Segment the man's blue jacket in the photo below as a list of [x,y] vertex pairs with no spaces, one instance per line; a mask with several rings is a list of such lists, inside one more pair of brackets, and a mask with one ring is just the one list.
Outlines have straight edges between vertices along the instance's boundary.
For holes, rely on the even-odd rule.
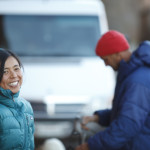
[[88,143],[90,150],[150,150],[150,41],[146,41],[141,43],[138,49],[132,54],[129,62],[121,61],[118,72],[116,88],[115,89],[115,93],[113,101],[113,106],[111,110],[103,110],[94,112],[99,115],[100,121],[99,123],[104,126],[109,126],[105,130],[96,134],[88,140]]

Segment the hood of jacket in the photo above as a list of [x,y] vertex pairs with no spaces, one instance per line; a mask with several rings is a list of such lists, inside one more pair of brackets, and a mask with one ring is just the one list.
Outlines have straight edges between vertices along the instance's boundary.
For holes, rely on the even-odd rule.
[[143,42],[142,42],[139,46],[133,53],[131,56],[130,60],[127,62],[126,63],[123,59],[120,63],[119,69],[118,72],[118,80],[121,81],[127,76],[131,73],[137,69],[142,66],[145,66],[150,67],[150,41],[145,41]]

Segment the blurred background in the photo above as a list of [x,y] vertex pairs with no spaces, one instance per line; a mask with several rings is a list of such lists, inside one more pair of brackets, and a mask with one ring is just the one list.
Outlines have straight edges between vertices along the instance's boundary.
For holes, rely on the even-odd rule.
[[132,43],[133,47],[140,43],[141,41],[146,40],[150,40],[150,1],[148,0],[106,0],[102,0],[105,5],[110,30],[111,29],[115,29],[119,31],[124,33],[128,38],[131,43]]

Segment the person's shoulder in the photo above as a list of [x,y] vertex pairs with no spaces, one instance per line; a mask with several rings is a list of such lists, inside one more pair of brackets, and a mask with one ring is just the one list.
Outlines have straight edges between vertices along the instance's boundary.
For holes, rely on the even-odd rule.
[[141,41],[140,46],[145,45],[150,46],[150,41],[148,40],[146,40],[142,42]]
[[25,99],[21,97],[19,97],[19,101],[24,105],[25,111],[25,112],[33,114],[33,110],[31,105],[30,102]]
[[140,67],[137,69],[130,75],[129,80],[130,82],[144,85],[148,87],[149,89],[150,87],[150,68],[143,66],[141,67]]
[[25,104],[29,105],[30,103],[30,102],[22,97],[18,97],[19,99],[19,101],[21,101]]
[[144,78],[147,79],[147,78],[150,79],[150,75],[149,77],[150,73],[150,68],[146,66],[142,66],[140,67],[134,71],[133,71],[132,75],[134,79],[135,78],[136,79],[137,77],[140,81],[140,79],[144,80]]
[[138,48],[136,49],[135,54],[140,55],[138,56],[143,56],[143,53],[145,55],[149,55],[150,53],[149,48],[150,50],[150,41],[146,40],[148,41],[144,41],[140,43]]

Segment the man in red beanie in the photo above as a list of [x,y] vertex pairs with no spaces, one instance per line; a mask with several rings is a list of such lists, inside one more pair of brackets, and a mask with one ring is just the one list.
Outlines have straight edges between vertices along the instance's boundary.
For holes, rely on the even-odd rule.
[[126,39],[123,34],[117,31],[111,30],[110,31],[103,35],[98,42],[96,48],[96,54],[102,58],[104,60],[105,64],[111,66],[114,70],[118,70],[118,67],[121,60],[124,59],[126,61],[128,61],[130,59],[131,53],[129,50],[129,45]]
[[75,150],[146,150],[150,149],[150,87],[150,41],[145,41],[141,43],[137,49],[132,54],[129,50],[129,45],[123,34],[117,31],[111,30],[103,35],[98,42],[96,48],[96,54],[104,60],[105,64],[110,66],[116,71],[118,71],[117,78],[116,86],[113,100],[112,109],[100,110],[96,111],[92,116],[87,116],[83,117],[82,122],[82,127],[86,130],[90,130],[86,125],[90,122],[96,122],[101,125],[106,127],[104,131],[100,131],[93,136],[88,139],[87,143],[78,146]]

